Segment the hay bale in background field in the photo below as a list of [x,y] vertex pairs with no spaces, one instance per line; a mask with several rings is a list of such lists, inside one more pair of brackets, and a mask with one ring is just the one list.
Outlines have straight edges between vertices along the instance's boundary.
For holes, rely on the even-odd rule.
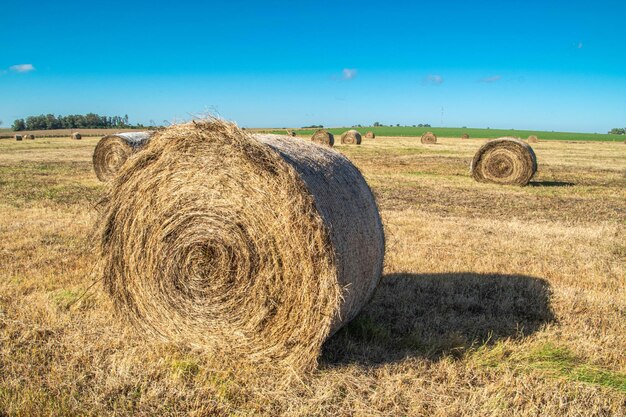
[[504,137],[492,140],[486,143],[478,150],[473,159],[471,165],[471,172],[474,179],[480,182],[488,182],[500,184],[519,185],[527,185],[537,170],[537,164],[536,157],[532,148],[526,143],[516,138],[508,137]]
[[128,132],[105,136],[101,139],[95,147],[92,159],[95,173],[100,181],[108,181],[115,177],[120,168],[129,157],[143,147],[149,140],[153,132]]
[[341,143],[344,144],[355,144],[360,145],[362,139],[361,134],[356,130],[352,129],[345,132],[341,135]]
[[426,144],[435,144],[437,141],[437,137],[434,133],[430,132],[425,132],[421,137],[421,143]]
[[289,130],[286,131],[288,136],[295,137],[296,135],[295,131]]
[[368,131],[366,134],[366,138],[373,139],[376,137],[375,133],[371,131]]
[[331,133],[323,129],[319,129],[312,135],[311,140],[312,141],[319,144],[326,145],[332,147],[334,144],[334,135]]
[[23,137],[22,135],[17,134],[15,135],[14,136],[15,140],[18,141],[22,141]]
[[82,139],[82,135],[80,133],[76,132],[72,133],[72,139],[78,140]]
[[314,366],[323,342],[356,315],[371,296],[379,281],[383,266],[384,238],[382,225],[374,198],[364,178],[348,159],[333,150],[304,141],[295,141],[284,136],[264,134],[250,135],[231,124],[220,121],[202,121],[173,126],[155,133],[146,147],[123,165],[104,200],[99,227],[102,280],[119,313],[147,334],[170,340],[185,342],[224,358],[225,365],[235,363],[270,364],[301,370]]
[[35,136],[32,134],[25,134],[24,137],[24,139],[33,140],[35,139]]
[[466,133],[462,134],[461,140],[462,139],[468,139],[470,138],[469,134]]
[[536,135],[532,135],[528,137],[528,143],[538,143],[538,137]]

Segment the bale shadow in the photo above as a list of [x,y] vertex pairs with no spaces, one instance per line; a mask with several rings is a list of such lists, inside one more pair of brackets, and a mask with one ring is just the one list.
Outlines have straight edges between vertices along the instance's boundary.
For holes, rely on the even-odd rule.
[[528,185],[535,187],[558,187],[573,186],[576,184],[571,182],[555,181],[531,181]]
[[518,275],[461,273],[444,273],[440,274],[392,274],[384,276],[372,300],[355,319],[325,343],[320,363],[329,366],[352,363],[373,365],[394,362],[407,357],[415,356],[436,360],[444,356],[459,357],[472,346],[490,344],[502,339],[521,339],[539,330],[544,324],[554,321],[554,315],[550,303],[551,289],[548,283],[540,278]]

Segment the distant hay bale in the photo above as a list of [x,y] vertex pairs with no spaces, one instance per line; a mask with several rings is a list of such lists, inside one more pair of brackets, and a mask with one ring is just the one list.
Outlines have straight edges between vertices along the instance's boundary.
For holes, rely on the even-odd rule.
[[463,133],[461,138],[464,139],[468,139],[470,138],[469,134],[465,133]]
[[437,141],[437,137],[434,133],[430,132],[425,132],[421,137],[421,143],[426,144],[435,144]]
[[369,130],[366,134],[366,138],[370,139],[374,139],[376,136],[374,132],[370,131]]
[[23,136],[19,134],[15,134],[17,135],[14,135],[15,140],[17,141],[21,141],[23,140]]
[[532,148],[526,143],[516,138],[508,137],[505,137],[492,140],[486,143],[478,150],[473,159],[471,165],[471,169],[472,175],[476,181],[501,184],[518,185],[527,185],[537,170],[537,163],[535,154]]
[[288,136],[294,137],[296,136],[296,132],[292,130],[288,130],[286,131]]
[[172,126],[154,134],[149,143],[122,166],[103,201],[99,229],[100,270],[103,284],[119,314],[145,334],[198,347],[223,359],[225,364],[269,364],[297,370],[311,369],[315,364],[324,341],[353,318],[370,298],[380,279],[384,254],[384,234],[375,199],[361,174],[348,159],[332,149],[278,135],[264,134],[250,135],[230,123],[208,120]]
[[72,138],[76,140],[78,140],[82,139],[82,135],[80,133],[76,132],[75,132],[73,133],[72,134]]
[[355,144],[360,145],[362,139],[361,134],[356,130],[352,129],[345,132],[341,135],[341,143],[344,144]]
[[334,144],[334,135],[331,133],[323,129],[319,129],[312,135],[311,140],[313,142],[324,145],[332,147]]
[[537,136],[535,135],[530,135],[528,138],[528,143],[538,143],[538,141],[539,141]]
[[36,137],[32,134],[25,134],[23,138],[26,139],[30,140],[34,140],[35,138]]
[[144,146],[149,140],[152,132],[128,132],[126,133],[120,133],[106,136],[101,139],[96,146],[92,158],[94,170],[98,179],[104,182],[113,179],[121,167],[128,158]]

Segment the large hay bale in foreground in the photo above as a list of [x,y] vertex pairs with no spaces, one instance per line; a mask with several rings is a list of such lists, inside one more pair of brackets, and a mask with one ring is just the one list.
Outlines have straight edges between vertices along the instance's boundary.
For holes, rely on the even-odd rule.
[[23,140],[23,136],[19,134],[15,134],[17,135],[14,135],[15,140],[17,141],[21,141]]
[[129,157],[143,147],[149,140],[152,132],[128,132],[126,133],[120,133],[106,136],[101,139],[95,147],[92,160],[95,173],[100,181],[108,181],[115,177],[120,168]]
[[374,132],[370,131],[369,130],[366,134],[366,138],[370,139],[374,139],[376,136]]
[[488,182],[500,184],[519,185],[527,185],[537,170],[537,163],[535,154],[532,148],[526,143],[519,139],[510,137],[505,137],[492,140],[486,143],[478,150],[473,159],[471,165],[472,176],[479,182]]
[[539,141],[537,136],[535,135],[530,135],[528,138],[528,143],[538,143],[538,141]]
[[78,140],[82,139],[82,135],[80,133],[76,132],[75,132],[73,133],[72,134],[72,138],[76,140]]
[[147,146],[123,165],[103,202],[99,232],[102,281],[118,312],[144,332],[168,340],[181,341],[223,358],[225,366],[241,363],[268,364],[302,370],[314,366],[323,342],[356,315],[371,296],[381,277],[384,252],[383,229],[374,197],[360,172],[340,153],[307,141],[295,141],[285,136],[262,134],[252,136],[231,124],[220,121],[203,121],[169,127],[154,134]]
[[435,144],[437,141],[437,137],[434,133],[430,132],[425,132],[421,137],[421,143],[426,144]]
[[334,135],[331,133],[323,129],[319,129],[312,135],[311,140],[311,141],[319,144],[328,146],[332,147],[334,144]]
[[344,144],[355,144],[360,145],[362,139],[361,134],[356,130],[352,129],[345,132],[341,135],[341,143]]

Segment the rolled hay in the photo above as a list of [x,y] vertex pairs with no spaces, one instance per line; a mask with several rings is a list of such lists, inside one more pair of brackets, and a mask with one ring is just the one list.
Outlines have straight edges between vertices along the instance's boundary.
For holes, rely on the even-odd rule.
[[319,144],[328,146],[332,147],[334,144],[334,135],[331,133],[323,129],[319,129],[312,135],[311,140],[311,141]]
[[528,143],[538,143],[538,141],[539,141],[537,136],[535,135],[530,135],[528,138]]
[[15,140],[17,141],[21,141],[23,140],[23,136],[18,134],[14,135]]
[[98,179],[104,182],[112,180],[128,158],[148,143],[152,132],[128,132],[126,133],[120,133],[106,136],[101,139],[95,147],[92,159],[94,170]]
[[356,130],[352,129],[345,132],[341,135],[341,143],[344,144],[355,144],[360,145],[362,139],[361,134]]
[[375,199],[360,172],[339,152],[305,141],[295,141],[285,136],[266,134],[250,135],[230,123],[211,120],[172,126],[154,134],[147,146],[123,165],[104,199],[99,228],[100,269],[103,283],[119,314],[147,334],[166,340],[182,342],[223,358],[225,367],[237,363],[278,366],[299,370],[309,369],[315,365],[323,342],[354,317],[370,298],[380,279],[384,254],[384,234]]
[[510,137],[504,137],[492,140],[486,143],[478,150],[473,159],[471,165],[471,172],[474,179],[480,182],[487,182],[499,184],[520,185],[527,185],[537,170],[537,163],[535,154],[532,148],[526,143],[519,139]]
[[82,139],[82,135],[80,133],[76,132],[72,133],[72,139],[78,140]]
[[296,135],[296,132],[292,130],[286,130],[287,135],[293,137],[297,136]]
[[421,143],[426,144],[435,144],[437,141],[437,137],[434,133],[430,132],[425,132],[421,137]]
[[461,139],[468,139],[470,138],[469,134],[465,133],[463,135],[462,133]]
[[23,138],[26,139],[30,140],[34,140],[35,138],[36,137],[32,134],[25,134]]
[[370,131],[369,130],[366,134],[366,138],[370,139],[374,139],[376,136],[374,132]]

